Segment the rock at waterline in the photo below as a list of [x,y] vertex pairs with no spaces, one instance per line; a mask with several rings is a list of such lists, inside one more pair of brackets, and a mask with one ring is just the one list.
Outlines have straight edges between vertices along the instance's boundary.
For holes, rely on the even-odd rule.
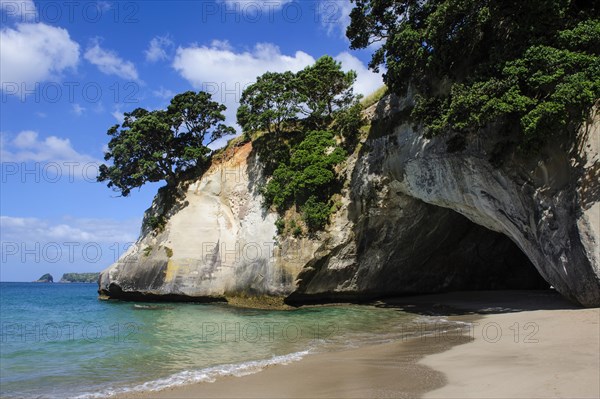
[[51,274],[48,273],[43,275],[37,280],[33,282],[40,283],[53,283],[53,278]]

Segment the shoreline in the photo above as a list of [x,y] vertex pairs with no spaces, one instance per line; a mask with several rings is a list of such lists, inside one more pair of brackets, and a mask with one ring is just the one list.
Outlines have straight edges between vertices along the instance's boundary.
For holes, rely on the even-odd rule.
[[219,377],[215,382],[203,382],[153,391],[120,394],[111,398],[165,398],[212,398],[216,397],[249,398],[285,397],[289,398],[380,397],[423,397],[427,398],[494,397],[600,397],[599,373],[600,309],[583,309],[570,304],[551,291],[504,292],[500,291],[441,294],[393,299],[376,303],[376,306],[392,307],[422,315],[445,315],[448,320],[468,323],[469,328],[462,334],[435,334],[334,352],[310,354],[298,361],[266,367],[252,375]]
[[433,387],[442,387],[446,383],[445,376],[441,373],[418,363],[425,355],[444,352],[453,346],[469,342],[471,338],[459,332],[449,340],[426,337],[412,337],[387,343],[366,345],[357,348],[326,352],[309,353],[300,359],[281,364],[270,365],[242,376],[229,375],[218,377],[214,382],[202,382],[166,388],[158,391],[134,392],[115,395],[110,399],[151,399],[208,398],[226,397],[232,398],[355,398],[376,397],[407,398],[423,394]]

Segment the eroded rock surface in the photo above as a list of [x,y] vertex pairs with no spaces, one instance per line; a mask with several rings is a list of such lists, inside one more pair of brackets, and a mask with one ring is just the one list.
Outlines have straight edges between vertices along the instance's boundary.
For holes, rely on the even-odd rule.
[[[399,116],[411,103],[390,96],[368,111],[373,122],[372,132],[348,160],[344,170],[345,180],[341,206],[327,230],[312,238],[276,238],[276,215],[263,209],[259,187],[264,183],[260,161],[249,143],[222,157],[200,178],[184,189],[184,197],[170,212],[165,228],[159,233],[144,229],[136,246],[100,275],[100,292],[102,296],[129,299],[217,300],[229,296],[285,296],[291,304],[336,300],[360,300],[392,295],[475,289],[541,288],[550,284],[568,298],[585,306],[600,306],[600,189],[599,124],[597,113],[581,128],[576,149],[561,143],[551,143],[537,160],[515,156],[498,167],[489,162],[503,135],[492,131],[485,143],[472,139],[462,151],[448,152],[448,138],[427,139]],[[166,201],[158,195],[148,215],[156,214]]]

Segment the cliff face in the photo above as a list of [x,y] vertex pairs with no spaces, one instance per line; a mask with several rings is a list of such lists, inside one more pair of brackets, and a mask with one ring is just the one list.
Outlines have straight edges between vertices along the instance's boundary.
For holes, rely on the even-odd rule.
[[[275,244],[277,214],[265,212],[258,189],[262,177],[260,165],[252,152],[251,144],[233,149],[217,162],[199,179],[184,189],[184,195],[168,213],[168,221],[160,232],[144,228],[138,242],[113,265],[100,274],[100,295],[129,299],[212,300],[218,300],[227,295],[271,295],[284,296],[293,292],[295,278],[310,256],[311,243],[307,247],[309,251],[300,252],[301,259],[292,259],[288,263]],[[147,212],[146,219],[153,215],[163,213],[166,201],[171,199],[159,194]]]
[[[353,165],[347,216],[339,214],[333,224],[330,240],[342,237],[337,231],[347,230],[346,219],[352,221],[353,238],[341,241],[332,252],[327,248],[301,272],[299,287],[293,295],[301,300],[319,293],[362,292],[369,291],[390,293],[402,286],[402,292],[434,291],[448,289],[513,287],[517,288],[532,287],[537,283],[522,259],[524,253],[543,278],[566,297],[585,306],[600,306],[600,192],[599,121],[596,112],[580,131],[576,148],[568,148],[562,143],[554,143],[543,150],[537,160],[512,157],[500,167],[490,165],[490,155],[503,139],[502,132],[490,132],[486,143],[473,140],[462,152],[448,153],[448,138],[425,139],[407,123],[393,123],[393,115],[410,105],[405,101],[389,98],[372,111],[379,126],[393,125],[381,135],[367,140]],[[345,288],[335,284],[341,280],[347,283]],[[517,245],[518,251],[505,238]]]
[[[371,133],[346,163],[342,205],[326,231],[311,239],[276,238],[275,215],[264,210],[258,188],[263,182],[261,164],[250,144],[234,148],[184,191],[184,198],[174,207],[162,232],[143,231],[137,245],[100,275],[100,294],[107,297],[133,299],[207,300],[242,295],[284,295],[290,303],[336,300],[361,300],[380,296],[468,289],[541,288],[549,283],[568,298],[586,306],[600,306],[600,191],[599,122],[596,114],[582,127],[576,148],[568,148],[562,143],[554,143],[543,150],[539,161],[514,157],[498,168],[490,165],[490,155],[503,139],[502,132],[491,132],[486,142],[471,140],[464,151],[448,152],[448,138],[426,139],[399,118],[409,101],[389,97],[368,111],[373,122]],[[158,212],[166,200],[158,195],[148,215]]]

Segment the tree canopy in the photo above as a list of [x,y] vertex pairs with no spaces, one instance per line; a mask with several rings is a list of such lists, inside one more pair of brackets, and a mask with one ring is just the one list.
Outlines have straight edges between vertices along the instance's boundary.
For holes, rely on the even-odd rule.
[[413,115],[426,124],[429,133],[477,131],[490,122],[498,121],[521,132],[524,146],[535,147],[551,134],[567,131],[573,121],[580,122],[600,95],[600,39],[599,2],[583,0],[438,0],[428,1],[406,0],[353,0],[354,4],[347,33],[353,49],[365,48],[375,43],[381,44],[369,63],[372,69],[386,68],[384,80],[392,92],[404,96],[410,86],[416,96],[416,106]]
[[268,72],[257,78],[256,82],[244,90],[241,97],[237,115],[238,122],[245,132],[263,130],[271,133],[283,131],[284,123],[292,119],[301,111],[300,104],[304,99],[298,91],[298,78],[290,71],[281,73]]
[[348,108],[355,99],[352,87],[356,79],[356,73],[352,71],[346,72],[342,71],[341,63],[337,62],[330,56],[323,56],[313,64],[295,74],[289,71],[282,73],[268,72],[257,78],[256,82],[246,88],[242,94],[237,114],[238,122],[245,132],[261,131],[282,133],[286,128],[286,124],[293,124],[304,117],[304,123],[319,128],[325,127],[332,121],[334,113]]
[[307,67],[298,73],[297,76],[301,92],[307,109],[305,112],[313,118],[324,123],[331,122],[334,112],[338,110],[345,109],[351,104],[354,98],[353,88],[352,88],[357,76],[355,71],[343,72],[341,68],[341,63],[337,62],[330,56],[323,56],[317,60],[315,64]]
[[111,137],[105,157],[106,162],[112,160],[112,165],[100,165],[98,182],[109,181],[107,186],[127,197],[133,188],[140,187],[147,182],[166,181],[169,186],[177,182],[181,174],[191,168],[205,163],[211,151],[207,146],[226,135],[235,133],[234,129],[223,124],[225,106],[211,100],[211,96],[205,92],[193,92],[189,91],[175,96],[166,110],[148,111],[140,107],[124,115],[123,124],[111,127],[107,133]]

